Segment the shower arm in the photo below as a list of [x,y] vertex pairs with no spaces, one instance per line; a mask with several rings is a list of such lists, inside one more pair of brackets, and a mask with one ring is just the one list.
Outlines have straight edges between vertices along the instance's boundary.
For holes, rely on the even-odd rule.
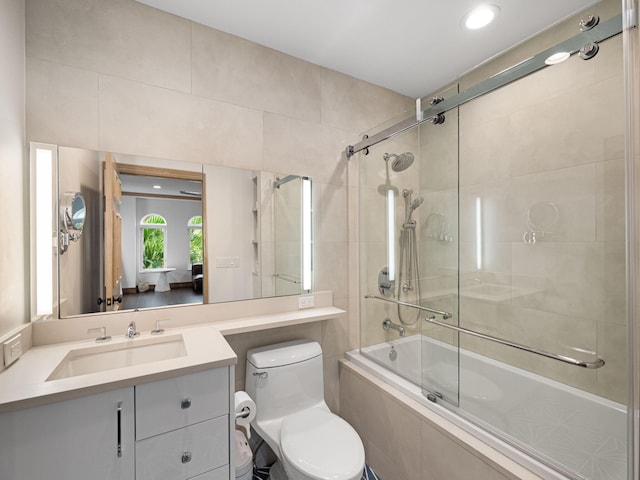
[[[598,369],[605,365],[605,360],[598,358],[592,362],[586,362],[562,355],[548,352],[496,337],[452,325],[436,320],[432,317],[425,317],[424,320],[429,323],[461,333],[469,335],[503,345],[572,365],[589,369]],[[421,306],[382,297],[375,295],[365,295],[365,299],[375,299],[406,306],[428,311],[443,316],[443,319],[451,318],[451,314]]]

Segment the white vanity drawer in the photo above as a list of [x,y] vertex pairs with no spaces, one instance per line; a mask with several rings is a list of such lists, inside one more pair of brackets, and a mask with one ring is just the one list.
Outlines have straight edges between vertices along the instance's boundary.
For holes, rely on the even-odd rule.
[[189,479],[190,480],[229,480],[229,465],[227,465],[214,470],[213,470]]
[[136,442],[136,480],[186,480],[229,464],[229,449],[228,416],[223,416],[215,419],[206,421],[167,433]]
[[139,440],[223,415],[228,414],[230,406],[229,387],[229,369],[225,367],[182,376],[141,385],[135,387],[136,415],[136,439]]

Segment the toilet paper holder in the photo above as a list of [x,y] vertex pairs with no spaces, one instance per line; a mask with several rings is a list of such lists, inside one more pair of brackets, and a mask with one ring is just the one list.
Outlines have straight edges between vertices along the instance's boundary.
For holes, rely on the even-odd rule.
[[235,417],[236,419],[241,418],[246,418],[251,414],[251,410],[249,408],[245,407],[240,411],[235,413]]

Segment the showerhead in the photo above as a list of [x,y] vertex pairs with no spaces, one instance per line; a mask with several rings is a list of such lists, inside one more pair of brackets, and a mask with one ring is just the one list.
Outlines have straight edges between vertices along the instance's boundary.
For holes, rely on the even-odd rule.
[[385,153],[383,156],[384,160],[387,161],[392,158],[393,158],[391,167],[393,171],[398,172],[404,171],[411,166],[414,160],[414,155],[410,152],[406,152],[399,155]]
[[411,210],[415,210],[416,209],[424,202],[424,198],[421,196],[417,196],[419,197],[416,197],[410,206]]

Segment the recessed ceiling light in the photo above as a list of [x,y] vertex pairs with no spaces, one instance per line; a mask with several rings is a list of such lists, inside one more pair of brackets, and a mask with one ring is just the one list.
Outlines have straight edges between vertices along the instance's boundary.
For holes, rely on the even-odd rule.
[[545,64],[549,65],[553,65],[558,64],[565,61],[566,60],[570,57],[570,53],[568,52],[558,52],[551,55],[545,60]]
[[500,9],[495,5],[482,5],[469,12],[463,19],[463,25],[470,30],[474,30],[482,28],[490,24],[500,13]]
[[160,185],[153,185],[153,188],[156,189],[160,189],[163,187]]

